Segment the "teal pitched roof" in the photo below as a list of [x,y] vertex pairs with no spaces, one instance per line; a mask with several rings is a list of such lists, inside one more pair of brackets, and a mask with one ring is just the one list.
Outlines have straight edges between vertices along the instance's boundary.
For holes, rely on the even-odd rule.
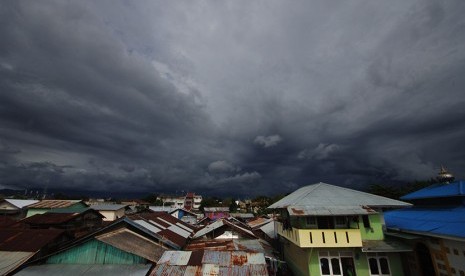
[[356,212],[366,213],[363,207],[390,208],[398,208],[411,206],[411,204],[404,202],[364,192],[319,182],[321,183],[305,186],[297,190],[275,203],[268,207],[273,209],[286,208],[289,210],[291,208],[302,210],[314,210],[310,212],[318,212],[318,210],[324,210],[325,213],[329,214],[333,211],[340,214],[343,209],[352,210],[351,213]]

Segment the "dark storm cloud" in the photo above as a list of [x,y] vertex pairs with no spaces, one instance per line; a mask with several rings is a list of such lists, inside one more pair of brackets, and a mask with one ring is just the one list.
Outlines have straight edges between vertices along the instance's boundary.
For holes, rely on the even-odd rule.
[[181,2],[76,2],[46,1],[36,2],[6,1],[0,9],[0,186],[23,188],[45,188],[62,187],[71,189],[121,191],[165,191],[188,190],[221,194],[249,195],[290,191],[302,185],[320,181],[360,188],[373,181],[387,183],[430,178],[443,163],[461,178],[465,153],[461,145],[465,135],[464,87],[465,57],[465,4],[459,1],[392,1],[385,3],[358,1],[331,4],[326,1],[304,1],[291,4],[271,1]]

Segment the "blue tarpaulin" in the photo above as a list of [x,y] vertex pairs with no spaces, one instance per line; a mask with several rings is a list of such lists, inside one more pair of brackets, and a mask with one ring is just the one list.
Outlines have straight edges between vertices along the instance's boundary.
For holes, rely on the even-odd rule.
[[426,235],[431,234],[451,236],[465,238],[465,206],[457,206],[459,207],[441,208],[422,208],[418,207],[389,211],[384,213],[384,216],[387,228],[397,229],[405,231],[421,232],[425,232]]
[[400,198],[402,200],[410,200],[426,198],[452,197],[455,196],[465,196],[465,181],[457,181],[450,183],[443,183],[435,184],[406,195]]

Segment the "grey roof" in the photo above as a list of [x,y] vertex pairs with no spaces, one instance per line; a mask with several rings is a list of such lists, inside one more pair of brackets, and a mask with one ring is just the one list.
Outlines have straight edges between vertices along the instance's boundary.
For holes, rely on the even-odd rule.
[[116,211],[124,208],[128,206],[127,205],[117,204],[96,204],[98,205],[93,205],[89,208],[91,208],[98,211]]
[[256,236],[253,232],[249,230],[232,223],[225,219],[220,219],[210,224],[205,226],[205,227],[200,229],[194,234],[192,238],[196,239],[205,235],[225,225],[227,225],[239,231],[245,232],[247,234],[253,237],[257,237]]
[[38,200],[32,200],[14,199],[5,199],[5,201],[6,201],[12,205],[20,209],[29,205],[34,204],[40,201]]
[[6,275],[10,273],[26,262],[36,254],[36,252],[31,252],[11,251],[0,251],[0,275]]
[[149,209],[155,212],[165,212],[170,213],[175,210],[179,208],[168,206],[149,206]]
[[204,207],[204,211],[207,212],[229,212],[229,207]]
[[47,264],[43,265],[30,266],[20,271],[16,275],[28,276],[29,275],[48,275],[52,276],[55,275],[59,276],[64,275],[96,275],[100,276],[111,275],[138,275],[145,276],[148,272],[152,264],[125,265],[103,264]]
[[306,186],[297,190],[275,203],[268,207],[274,209],[284,208],[291,209],[302,210],[302,212],[294,212],[294,215],[307,215],[311,214],[318,215],[331,215],[334,211],[341,215],[345,214],[343,210],[347,209],[347,214],[366,213],[369,208],[365,210],[364,206],[369,207],[376,207],[380,208],[385,207],[406,207],[411,206],[411,204],[396,200],[351,189],[328,184],[319,182],[321,183]]

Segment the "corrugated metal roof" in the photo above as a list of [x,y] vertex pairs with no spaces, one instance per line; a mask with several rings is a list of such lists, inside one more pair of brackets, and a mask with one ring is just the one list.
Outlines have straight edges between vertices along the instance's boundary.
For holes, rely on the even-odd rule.
[[41,209],[41,208],[45,209],[60,208],[65,208],[80,202],[82,202],[82,200],[43,200],[34,204],[29,205],[28,208],[32,209],[33,208]]
[[409,231],[427,235],[440,235],[461,238],[465,238],[465,206],[461,206],[457,207],[433,208],[412,208],[389,211],[384,213],[384,217],[387,228],[398,229],[404,231]]
[[134,222],[151,231],[155,233],[157,233],[161,231],[162,230],[156,227],[150,223],[147,222],[143,220],[134,220]]
[[69,221],[74,219],[81,215],[78,213],[65,213],[67,214],[59,213],[45,213],[43,214],[37,214],[27,218],[21,220],[22,223],[38,225],[59,224],[65,223]]
[[230,213],[230,216],[237,218],[241,218],[245,219],[254,218],[254,215],[251,213]]
[[31,200],[13,199],[6,199],[4,200],[16,207],[20,209],[22,208],[30,205],[39,202],[38,200]]
[[5,275],[13,271],[20,266],[26,262],[37,253],[35,252],[28,252],[8,251],[0,251],[0,275]]
[[50,243],[56,239],[60,236],[64,234],[64,230],[44,229],[0,229],[0,251],[15,251],[32,252],[36,252],[49,243]]
[[236,231],[249,236],[253,238],[257,238],[256,236],[253,232],[249,230],[239,226],[223,218],[223,219],[216,220],[216,221],[212,223],[207,225],[203,228],[199,229],[193,236],[192,238],[195,239],[203,236],[213,231],[226,225]]
[[149,206],[149,209],[156,212],[162,212],[171,213],[173,211],[179,209],[175,207],[159,206]]
[[177,224],[176,222],[176,226],[180,227],[185,230],[189,232],[190,233],[192,233],[194,230],[178,222]]
[[260,227],[259,229],[269,237],[273,239],[277,238],[277,234],[276,230],[277,228],[274,221],[272,221]]
[[154,270],[153,269],[150,275],[169,276],[181,276],[185,275],[185,271],[187,267],[188,266],[171,266],[167,264],[159,264],[161,265],[157,265]]
[[185,238],[189,237],[190,236],[190,232],[187,231],[180,227],[176,225],[172,225],[166,229],[168,229],[168,230],[172,231],[177,234]]
[[411,204],[400,201],[355,190],[319,182],[319,183],[303,187],[297,190],[275,203],[267,207],[277,209],[277,208],[300,207],[300,208],[338,206],[344,206],[342,207],[353,206],[388,207],[404,207],[411,206]]
[[[160,229],[156,233],[166,239],[167,239],[176,244],[180,247],[184,247],[185,243],[186,244],[188,237],[192,234],[185,229],[192,229],[192,227],[189,227],[184,223],[180,220],[175,218],[168,214],[164,213],[151,213],[147,214],[139,214],[131,215],[130,218],[136,220],[141,225],[145,225],[151,231],[155,231],[155,229]],[[143,221],[148,224],[140,222]],[[184,226],[182,229],[180,225]]]
[[448,183],[444,183],[434,184],[428,187],[419,190],[401,197],[402,200],[410,200],[426,198],[450,197],[457,196],[465,196],[465,181],[458,181],[456,182]]
[[228,251],[205,251],[203,256],[202,263],[203,264],[214,264],[222,266],[228,266],[231,262],[231,253]]
[[286,208],[291,216],[325,216],[348,215],[359,215],[376,214],[377,212],[370,208],[366,206],[291,206]]
[[249,264],[266,264],[266,263],[265,259],[264,254],[258,253],[247,252],[247,260]]
[[203,264],[202,267],[202,274],[200,275],[205,276],[220,275],[220,269],[219,265],[215,264]]
[[265,218],[259,217],[251,221],[247,222],[247,225],[253,229],[260,227],[273,221],[273,219],[269,218]]
[[207,212],[229,212],[229,207],[204,207],[204,211]]
[[96,204],[98,205],[93,205],[89,208],[91,208],[98,211],[116,211],[127,207],[127,205],[119,204]]
[[[262,253],[248,253],[241,251],[194,251],[190,256],[190,258],[186,265],[175,265],[173,259],[176,259],[177,255],[175,254],[183,254],[178,251],[166,251],[155,268],[152,271],[150,275],[191,275],[195,276],[202,275],[268,275],[265,259]],[[203,258],[199,258],[199,254],[203,254]]]
[[187,265],[192,253],[191,251],[166,251],[164,255],[159,259],[157,263],[160,264],[176,265],[179,266]]
[[123,228],[112,232],[97,236],[95,238],[103,242],[113,246],[119,249],[145,258],[153,262],[157,262],[165,251],[162,247],[157,241],[153,241],[142,236],[126,228]]
[[45,275],[50,276],[75,275],[87,275],[103,276],[110,275],[108,276],[119,275],[144,276],[149,272],[151,266],[150,264],[144,265],[136,264],[138,265],[116,265],[112,264],[102,265],[95,264],[89,265],[58,264],[57,264],[48,264],[42,265],[30,266],[20,271],[14,275],[25,276]]
[[149,220],[150,223],[160,228],[161,229],[167,229],[165,228],[169,226],[166,225],[163,225],[158,222],[157,222],[153,220]]
[[247,275],[253,276],[257,275],[268,275],[268,273],[267,269],[266,264],[252,264],[248,266],[248,271]]
[[203,236],[212,231],[224,225],[223,220],[221,219],[207,225],[204,227],[200,229],[194,234],[193,239]]

